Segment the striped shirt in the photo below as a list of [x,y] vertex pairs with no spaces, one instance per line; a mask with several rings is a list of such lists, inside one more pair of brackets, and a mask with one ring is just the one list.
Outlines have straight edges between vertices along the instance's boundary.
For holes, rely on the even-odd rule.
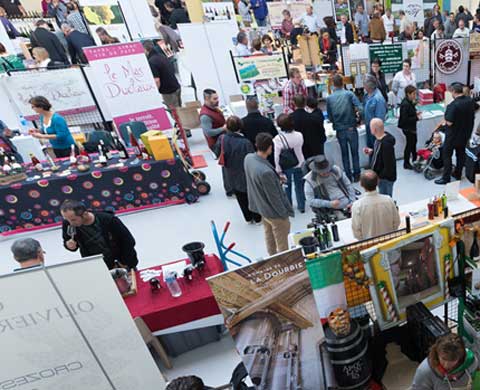
[[70,13],[69,13],[67,17],[67,22],[76,30],[86,34],[90,34],[81,15],[78,11],[74,11]]

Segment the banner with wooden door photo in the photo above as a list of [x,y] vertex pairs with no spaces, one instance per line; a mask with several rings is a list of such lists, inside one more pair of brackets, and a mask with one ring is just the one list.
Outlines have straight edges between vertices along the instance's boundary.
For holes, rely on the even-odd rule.
[[237,351],[240,355],[253,383],[260,389],[268,390],[289,389],[317,390],[324,388],[320,349],[320,345],[324,338],[323,331],[301,249],[294,249],[244,267],[207,279],[210,286],[225,319],[225,323],[234,339]]

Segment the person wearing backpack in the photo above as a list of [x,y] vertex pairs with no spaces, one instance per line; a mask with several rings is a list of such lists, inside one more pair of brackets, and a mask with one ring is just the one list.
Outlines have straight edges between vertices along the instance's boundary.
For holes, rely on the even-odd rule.
[[294,126],[292,118],[285,114],[281,114],[277,119],[277,124],[281,130],[278,135],[274,137],[273,141],[274,145],[274,153],[275,169],[279,175],[284,175],[286,179],[286,189],[287,197],[292,205],[292,188],[294,184],[298,210],[302,213],[305,213],[305,197],[303,187],[303,173],[301,167],[304,161],[304,156],[302,150],[304,139],[302,133],[294,130]]
[[337,220],[345,219],[349,214],[352,205],[356,198],[355,190],[351,182],[347,176],[338,166],[330,164],[323,154],[306,160],[304,166],[309,171],[304,177],[305,181],[304,190],[307,205],[314,209],[329,209],[337,218]]

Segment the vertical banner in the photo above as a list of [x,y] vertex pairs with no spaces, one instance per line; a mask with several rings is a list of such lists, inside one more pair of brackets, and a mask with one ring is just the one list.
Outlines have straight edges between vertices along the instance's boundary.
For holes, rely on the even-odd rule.
[[229,272],[208,279],[210,286],[225,319],[226,325],[231,333],[238,351],[253,383],[260,389],[268,390],[291,389],[315,390],[324,389],[320,356],[320,344],[324,338],[323,329],[315,305],[312,289],[301,250],[297,248]]
[[456,81],[463,83],[467,83],[469,54],[469,38],[457,38],[455,39],[434,40],[435,48],[433,56],[433,60],[435,65],[434,71],[435,83],[444,83],[448,85]]
[[97,28],[102,28],[106,30],[109,35],[121,42],[129,42],[131,39],[121,10],[118,1],[112,0],[80,0],[81,10],[87,23],[89,30],[97,45],[102,45],[101,39],[96,32]]
[[96,81],[100,88],[117,127],[122,123],[130,121],[143,121],[149,129],[161,130],[171,128],[170,122],[162,105],[162,101],[141,43],[135,42],[131,43],[109,45],[98,47],[84,48],[85,54],[96,75]]

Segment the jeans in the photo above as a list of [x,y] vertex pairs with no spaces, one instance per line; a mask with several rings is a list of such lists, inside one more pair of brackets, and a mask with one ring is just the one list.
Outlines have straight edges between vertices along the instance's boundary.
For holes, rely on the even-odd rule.
[[[337,138],[340,145],[344,170],[347,176],[351,181],[354,175],[355,176],[360,174],[359,153],[359,142],[358,131],[355,129],[351,130],[337,130],[336,133]],[[353,176],[352,171],[350,164],[350,152],[352,156],[353,170]]]
[[369,126],[368,127],[366,130],[366,143],[367,147],[372,149],[374,148],[375,138],[371,133]]
[[285,219],[272,219],[263,217],[263,222],[267,252],[271,257],[277,253],[282,252],[288,250],[288,235],[290,231],[290,222],[288,217]]
[[285,170],[284,173],[287,178],[286,189],[286,193],[289,200],[293,206],[292,197],[292,191],[293,183],[295,186],[295,193],[297,202],[297,206],[300,211],[305,210],[305,199],[303,181],[303,174],[301,168],[290,168],[292,169]]
[[383,179],[380,179],[378,183],[378,191],[380,194],[387,195],[391,197],[393,197],[393,188],[394,182],[392,181],[387,180]]
[[410,164],[410,157],[412,158],[412,162],[415,162],[416,158],[416,152],[417,136],[416,132],[414,132],[407,130],[402,130],[406,138],[406,143],[404,151],[404,166],[408,164]]
[[267,26],[267,23],[266,18],[262,19],[260,19],[256,18],[257,23],[258,27],[263,27]]

